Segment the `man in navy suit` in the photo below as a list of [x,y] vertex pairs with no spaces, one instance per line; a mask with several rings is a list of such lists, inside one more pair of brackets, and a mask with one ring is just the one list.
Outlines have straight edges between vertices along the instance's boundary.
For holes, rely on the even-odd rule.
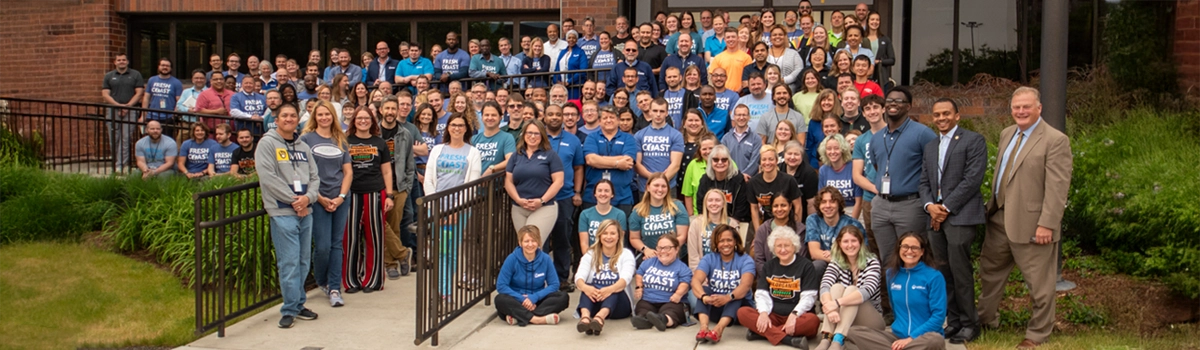
[[919,188],[925,211],[929,214],[931,226],[929,234],[930,243],[936,257],[946,260],[940,268],[946,282],[948,315],[945,337],[952,343],[960,344],[974,340],[979,334],[979,327],[975,304],[974,283],[972,271],[971,248],[976,232],[976,226],[986,222],[980,187],[985,174],[988,158],[986,142],[983,136],[975,132],[958,127],[960,117],[956,103],[951,99],[943,98],[936,101],[932,107],[934,124],[938,131],[938,138],[925,145],[923,162]]
[[396,70],[399,64],[399,61],[390,57],[389,54],[390,50],[388,44],[383,41],[379,41],[376,46],[377,59],[372,61],[367,68],[367,75],[364,82],[368,87],[373,89],[377,87],[377,84],[390,81],[395,75]]

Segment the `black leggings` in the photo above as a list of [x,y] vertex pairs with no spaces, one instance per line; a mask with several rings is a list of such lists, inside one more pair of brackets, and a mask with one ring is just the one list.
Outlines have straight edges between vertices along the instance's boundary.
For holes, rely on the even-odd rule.
[[635,315],[642,316],[651,311],[668,316],[675,322],[667,328],[672,328],[686,322],[685,307],[683,303],[665,302],[667,303],[653,303],[643,300],[639,300],[636,305],[634,312]]
[[569,297],[567,293],[560,291],[555,291],[537,303],[535,309],[531,311],[522,306],[523,299],[519,300],[507,294],[498,294],[495,298],[495,305],[500,317],[511,316],[516,320],[518,325],[525,326],[529,324],[531,319],[536,316],[543,316],[560,313],[569,306]]

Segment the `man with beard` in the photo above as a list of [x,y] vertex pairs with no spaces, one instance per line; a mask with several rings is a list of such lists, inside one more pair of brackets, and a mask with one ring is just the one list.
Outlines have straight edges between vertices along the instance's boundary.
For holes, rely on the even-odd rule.
[[[652,34],[653,26],[649,23],[642,23],[639,27],[640,37],[637,46],[639,50],[638,60],[646,63],[651,67],[653,73],[652,78],[657,80],[660,73],[662,64],[667,55],[666,49],[655,41]],[[661,80],[656,82],[660,85],[664,84]]]
[[209,149],[208,164],[208,174],[221,175],[230,173],[233,162],[233,153],[241,146],[234,143],[232,139],[233,135],[233,128],[228,124],[218,124],[214,130],[214,138],[217,144],[214,147]]
[[470,55],[465,51],[459,49],[459,38],[456,32],[450,31],[446,36],[446,49],[436,55],[433,61],[433,75],[437,81],[441,82],[441,88],[443,92],[448,91],[448,84],[452,81],[457,81],[468,77],[468,72],[471,59]]
[[719,108],[715,102],[716,98],[715,90],[712,86],[704,85],[699,90],[699,110],[708,130],[714,133],[717,139],[721,140],[729,127],[729,117],[728,110]]
[[[757,127],[759,119],[770,110],[774,104],[767,92],[764,77],[753,72],[748,79],[749,94],[741,97],[736,104],[748,106],[750,113],[750,118],[749,125],[752,130],[758,130]],[[774,125],[769,127],[773,129]]]
[[606,85],[606,96],[612,96],[616,89],[623,87],[627,87],[628,83],[624,84],[625,80],[625,71],[632,70],[636,73],[634,84],[637,90],[643,90],[657,92],[659,83],[655,77],[655,72],[651,65],[645,62],[639,60],[638,47],[637,42],[632,40],[628,40],[624,49],[625,60],[616,64],[609,75]]
[[[682,84],[683,80],[678,67],[669,67],[664,70],[665,80],[667,87],[661,94],[662,98],[667,101],[668,105],[667,113],[673,125],[682,128],[682,116],[686,99],[691,96],[684,90]],[[695,102],[687,101],[688,104],[695,105]]]
[[[804,122],[803,115],[788,106],[791,101],[791,89],[783,84],[772,87],[771,92],[774,105],[769,111],[763,114],[758,122],[755,130],[763,139],[763,144],[774,144],[776,141],[775,131],[780,121],[787,120],[796,128]],[[794,136],[799,134],[799,130],[792,130]],[[777,150],[777,153],[782,154],[784,150]]]
[[571,233],[576,226],[573,219],[576,206],[582,206],[584,154],[580,140],[570,132],[564,132],[564,110],[575,107],[569,104],[563,105],[547,105],[544,120],[550,147],[554,150],[562,162],[564,184],[555,198],[558,208],[558,219],[554,224],[550,238],[555,268],[561,282],[560,290],[573,291],[575,287],[568,276],[571,272],[572,252]]
[[861,117],[862,113],[860,105],[860,96],[857,90],[849,89],[841,93],[841,102],[843,110],[843,114],[839,119],[841,126],[840,134],[844,135],[848,134],[851,130],[856,130],[864,134],[871,129],[871,125],[865,118]]
[[[173,111],[175,106],[183,92],[182,83],[176,78],[171,75],[172,64],[167,58],[159,59],[158,70],[158,75],[151,77],[146,83],[141,104],[142,108],[156,110]],[[138,118],[139,123],[144,122],[148,119],[171,125],[175,123],[175,115],[171,113],[163,113],[151,112]],[[164,126],[162,132],[168,135],[175,135],[175,129],[171,126]]]
[[[385,271],[391,281],[410,274],[411,269],[410,248],[402,243],[404,237],[408,234],[407,229],[402,223],[405,207],[415,176],[415,161],[413,148],[419,133],[415,126],[401,118],[400,99],[394,96],[387,96],[380,105],[379,112],[382,118],[380,122],[381,135],[393,157],[392,161],[395,189],[394,206],[385,213],[384,248],[385,246],[384,263]],[[411,99],[408,104],[411,108]]]
[[319,85],[317,81],[319,79],[313,74],[307,74],[304,78],[303,90],[302,88],[297,95],[298,99],[302,101],[309,100],[317,97],[317,92],[316,90]]
[[727,74],[723,68],[717,68],[712,70],[710,77],[711,86],[714,88],[714,103],[717,108],[729,112],[734,104],[740,97],[737,91],[726,88]]
[[[616,32],[612,38],[614,43],[622,43],[622,47],[626,41],[632,38],[637,40],[631,36],[630,29],[630,24],[628,18],[625,16],[619,16],[614,20],[614,25]],[[614,49],[621,49],[621,48],[614,46]]]
[[581,94],[580,99],[576,100],[571,100],[572,103],[576,104],[576,106],[582,108],[583,103],[590,101],[599,102],[597,98],[596,91],[596,81],[592,80],[586,80],[581,89]]
[[571,103],[563,104],[562,111],[563,124],[562,129],[567,133],[574,134],[581,142],[587,135],[583,133],[578,129],[580,118],[580,109]]
[[146,135],[135,143],[135,151],[136,163],[143,179],[148,179],[156,176],[167,177],[176,173],[173,169],[177,156],[178,149],[175,140],[169,136],[163,135],[163,130],[161,125],[158,121],[152,120],[146,123]]
[[[333,67],[331,71],[332,75],[327,75],[325,80],[329,81],[333,81],[333,77],[339,74],[345,74],[349,82],[360,82],[362,79],[362,68],[352,63],[349,50],[339,49],[337,60],[338,66]],[[279,80],[284,74],[279,74],[274,77]],[[277,64],[277,68],[282,67]]]
[[233,176],[239,179],[244,179],[254,174],[256,170],[254,156],[256,149],[256,144],[250,130],[243,129],[237,131],[237,142],[240,147],[233,152],[233,161],[230,172]]
[[508,132],[502,132],[499,126],[502,116],[499,112],[499,106],[495,105],[496,113],[482,113],[483,130],[471,137],[471,144],[480,151],[481,158],[482,176],[486,176],[494,173],[503,172],[507,165],[510,157],[516,149],[516,138]]
[[757,73],[758,75],[765,76],[767,68],[774,65],[768,62],[769,45],[762,42],[755,42],[753,45],[752,52],[753,62],[745,66],[742,71],[743,83],[743,87],[747,86],[750,75]]
[[414,42],[409,45],[408,59],[403,60],[399,63],[394,77],[394,81],[399,87],[408,89],[410,93],[414,94],[420,92],[415,88],[417,77],[424,77],[428,79],[432,78],[434,70],[432,62],[427,58],[422,57],[420,45],[418,42]]
[[[486,39],[479,40],[479,54],[471,58],[469,72],[471,78],[487,78],[488,83],[484,85],[485,91],[489,89],[495,89],[500,86],[499,77],[507,74],[507,68],[503,60],[491,54],[490,41]],[[477,111],[481,106],[476,106]]]
[[[585,135],[591,135],[600,130],[599,103],[592,101],[585,101],[581,110],[581,118],[583,125],[576,126],[578,130],[577,134],[581,133]],[[581,143],[585,141],[587,137],[580,137]]]
[[548,104],[555,104],[560,105],[568,103],[568,92],[566,87],[560,83],[554,85],[550,88]]
[[[222,77],[225,75],[223,69],[224,66],[221,55],[215,53],[210,55],[210,59],[209,63],[211,68],[206,74],[206,78],[211,84],[212,80],[212,75],[215,73],[222,73]],[[233,89],[233,87],[230,88]]]
[[938,138],[929,127],[907,118],[913,96],[906,87],[896,87],[888,93],[885,106],[887,127],[872,136],[869,153],[877,168],[877,176],[874,182],[878,194],[872,202],[872,229],[876,236],[882,260],[886,261],[895,250],[899,236],[908,232],[925,233],[928,227],[928,216],[924,211],[919,192],[919,182],[925,145]]
[[501,128],[507,133],[514,135],[524,131],[525,123],[523,110],[524,100],[521,95],[517,94],[509,96],[505,110],[507,122],[506,127]]

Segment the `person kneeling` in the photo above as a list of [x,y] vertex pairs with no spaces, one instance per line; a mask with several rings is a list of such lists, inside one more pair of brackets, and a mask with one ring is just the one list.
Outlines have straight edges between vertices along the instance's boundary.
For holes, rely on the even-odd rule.
[[560,320],[558,313],[566,309],[569,303],[569,296],[564,292],[559,291],[559,282],[550,256],[543,252],[540,247],[540,232],[536,226],[526,225],[518,231],[519,246],[507,258],[501,267],[496,286],[498,294],[495,299],[496,307],[499,314],[508,324],[523,326],[530,324],[558,324]]
[[854,326],[846,339],[848,343],[865,350],[880,349],[945,349],[943,327],[947,314],[947,297],[944,278],[934,264],[930,255],[924,253],[930,250],[929,242],[925,237],[911,231],[901,236],[896,250],[890,255],[886,266],[889,295],[895,318],[890,330],[881,329],[864,326]]
[[807,349],[807,337],[815,335],[820,321],[816,315],[810,311],[815,305],[820,278],[810,260],[798,254],[797,249],[800,244],[800,238],[791,227],[777,227],[769,236],[767,242],[775,256],[763,266],[758,282],[758,289],[755,293],[756,308],[744,306],[738,310],[738,321],[748,329],[747,340],[756,340],[765,339],[775,345],[785,343],[796,348]]
[[683,262],[677,259],[679,240],[675,235],[665,234],[660,237],[655,248],[657,256],[643,261],[635,276],[635,298],[641,299],[637,302],[631,322],[636,329],[647,329],[653,327],[660,331],[675,327],[686,320],[684,300],[692,277],[692,270]]

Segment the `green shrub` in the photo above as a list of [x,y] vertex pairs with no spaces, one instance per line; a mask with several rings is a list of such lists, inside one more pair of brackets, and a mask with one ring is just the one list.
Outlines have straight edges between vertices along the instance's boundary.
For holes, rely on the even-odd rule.
[[0,123],[0,166],[27,166],[36,167],[40,165],[41,161],[38,155],[38,150],[41,144],[41,138],[39,134],[35,133],[29,137],[23,137],[10,131],[7,125]]
[[[983,73],[1015,81],[1020,81],[1019,51],[1013,50],[1001,50],[989,48],[987,45],[983,45],[975,52],[969,49],[960,49],[959,79],[958,84],[965,84],[973,79],[976,74]],[[916,72],[915,77],[917,81],[926,81],[940,85],[952,85],[953,75],[953,51],[948,48],[940,52],[932,55],[928,58],[925,69]],[[1030,70],[1037,69],[1032,66]],[[1031,63],[1037,61],[1031,59]]]
[[1057,309],[1065,313],[1064,318],[1071,323],[1079,325],[1098,326],[1102,326],[1106,324],[1107,318],[1103,311],[1085,304],[1086,297],[1071,294],[1067,294],[1057,300]]
[[117,196],[120,189],[119,180],[112,178],[94,178],[84,175],[52,173],[26,167],[6,167],[0,167],[0,180],[4,181],[4,190],[0,190],[0,245],[20,241],[39,241],[76,240],[84,233],[101,229],[106,215],[115,208],[111,199]]
[[1141,89],[1154,93],[1176,93],[1178,88],[1176,83],[1178,76],[1170,54],[1170,27],[1168,22],[1161,19],[1174,16],[1170,13],[1171,2],[1141,1],[1122,1],[1109,12],[1105,22],[1105,27],[1110,29],[1104,31],[1105,55],[1104,60],[1110,70],[1113,77],[1120,85],[1129,90]]

